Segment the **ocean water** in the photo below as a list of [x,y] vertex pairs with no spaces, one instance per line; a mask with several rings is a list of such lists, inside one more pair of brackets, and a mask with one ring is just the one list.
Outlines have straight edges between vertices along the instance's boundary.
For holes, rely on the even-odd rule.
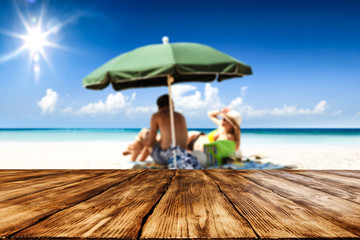
[[[292,144],[294,145],[303,144],[342,145],[355,146],[360,146],[360,129],[242,129],[241,138],[241,145],[278,144]],[[0,144],[5,141],[26,142],[40,142],[44,141],[48,142],[67,141],[133,141],[140,129],[133,128],[123,129],[119,128],[107,129],[83,129],[73,128],[67,129],[0,129]],[[195,130],[207,133],[211,132],[214,129],[206,128],[188,130]]]

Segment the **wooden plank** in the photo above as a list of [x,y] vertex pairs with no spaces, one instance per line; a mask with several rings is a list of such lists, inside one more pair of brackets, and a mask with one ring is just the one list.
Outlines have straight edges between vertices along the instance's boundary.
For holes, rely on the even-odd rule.
[[176,174],[168,190],[147,220],[144,226],[142,233],[141,238],[213,238],[217,239],[226,238],[257,238],[251,227],[244,218],[240,216],[236,210],[224,195],[220,192],[218,187],[211,178],[210,178],[200,170],[177,170]]
[[[283,238],[321,238],[325,237],[329,238],[342,237],[355,237],[357,236],[341,228],[306,209],[283,197],[281,197],[270,190],[260,186],[249,180],[242,177],[242,171],[226,170],[227,171],[211,170],[205,171],[213,178],[220,188],[242,215],[246,218],[260,238],[274,239]],[[250,172],[248,176],[256,175],[257,178],[261,177],[255,172]]]
[[142,226],[142,222],[144,218],[161,197],[166,190],[171,181],[174,171],[170,170],[161,171],[157,170],[148,170],[148,171],[135,177],[128,181],[118,185],[89,200],[85,201],[65,210],[61,211],[42,221],[16,234],[13,238],[31,238],[35,237],[46,238],[125,238],[136,239]]
[[[12,175],[23,172],[27,172],[29,170],[23,169],[0,169],[0,176]],[[32,170],[35,171],[40,171],[38,170]]]
[[119,170],[115,172],[80,181],[70,184],[36,193],[27,195],[9,200],[5,202],[0,202],[0,237],[4,238],[36,223],[63,209],[70,207],[83,201],[91,198],[108,189],[117,185],[122,182],[131,178],[142,172],[144,170],[135,170],[129,171],[123,170]]
[[44,176],[51,175],[61,174],[71,171],[69,170],[0,170],[0,183],[10,182],[14,181],[30,179],[36,178]]
[[88,178],[107,173],[104,171],[73,171],[71,172],[64,172],[60,174],[52,174],[38,177],[38,178],[25,179],[10,182],[0,183],[0,202],[26,195],[42,191],[56,187],[61,186]]
[[[307,176],[314,178],[322,182],[324,182],[330,185],[335,185],[348,190],[349,191],[354,191],[360,194],[360,180],[357,178],[352,177],[353,174],[345,175],[339,174],[338,175],[339,171],[317,170],[308,170],[306,171],[296,171],[295,173],[300,175]],[[360,172],[359,175],[360,177]]]
[[[139,231],[142,238],[164,237],[187,238],[186,236],[201,238],[255,238],[253,228],[259,237],[268,238],[319,238],[326,237],[359,238],[360,218],[358,199],[358,171],[291,171],[244,171],[222,170],[193,171],[179,170],[172,179],[172,170],[149,170],[145,172],[130,170],[109,171],[103,170],[94,170],[72,172],[47,170],[26,171],[22,170],[0,170],[0,200],[3,193],[9,193],[11,184],[18,184],[17,193],[5,201],[0,202],[0,238],[10,239],[25,238],[110,238],[140,238]],[[252,234],[244,233],[240,235],[230,233],[250,230]],[[244,221],[245,229],[238,225],[234,221]],[[66,176],[72,178],[66,183]],[[24,194],[14,196],[23,190]],[[61,177],[66,184],[62,186]],[[4,191],[1,186],[8,186]],[[83,177],[78,179],[77,173]],[[166,231],[174,231],[166,235]],[[3,176],[6,181],[1,183]],[[42,181],[49,178],[49,182]]]
[[[360,204],[360,183],[358,184],[356,183],[357,179],[351,179],[349,177],[347,183],[350,185],[345,185],[336,181],[336,179],[343,178],[342,176],[338,176],[320,171],[276,171],[270,170],[272,171],[265,171],[265,172],[303,185],[344,199]],[[358,187],[351,186],[350,184],[359,185]]]
[[350,170],[352,171],[346,170],[324,170],[322,171],[327,172],[333,174],[349,177],[353,178],[357,178],[360,179],[360,170]]
[[303,207],[308,209],[314,213],[344,229],[357,235],[360,236],[360,205],[356,203],[325,193],[325,192],[314,189],[274,176],[263,171],[244,171],[241,175],[283,197]]

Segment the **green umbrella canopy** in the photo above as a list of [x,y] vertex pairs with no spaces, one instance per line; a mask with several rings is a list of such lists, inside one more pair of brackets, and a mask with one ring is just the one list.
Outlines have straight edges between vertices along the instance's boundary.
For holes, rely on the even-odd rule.
[[219,81],[235,77],[241,77],[245,75],[252,75],[251,67],[223,53],[205,45],[193,43],[167,43],[163,44],[157,44],[141,47],[118,56],[103,65],[84,78],[82,82],[84,87],[91,89],[102,89],[106,87],[111,83],[116,91],[131,88],[149,87],[158,86],[167,86],[167,76],[170,75],[174,77],[174,83],[193,81],[206,82],[212,81],[216,79]]

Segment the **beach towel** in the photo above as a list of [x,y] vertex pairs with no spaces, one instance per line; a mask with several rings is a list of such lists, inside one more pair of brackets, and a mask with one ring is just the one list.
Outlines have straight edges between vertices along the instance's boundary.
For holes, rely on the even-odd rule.
[[226,169],[243,170],[247,170],[256,169],[260,170],[279,169],[288,169],[292,167],[286,166],[270,163],[263,163],[255,161],[250,160],[246,160],[248,161],[245,161],[237,163],[233,163],[225,164],[221,166],[213,166],[206,168],[209,169]]

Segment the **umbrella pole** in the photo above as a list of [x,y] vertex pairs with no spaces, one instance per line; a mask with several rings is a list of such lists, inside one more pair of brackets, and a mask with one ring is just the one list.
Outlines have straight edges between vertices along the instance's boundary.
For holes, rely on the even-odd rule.
[[[170,75],[168,75],[167,78],[168,87],[169,97],[170,116],[170,118],[171,133],[172,141],[172,147],[175,147],[176,145],[175,131],[174,118],[174,110],[172,98],[171,87],[171,83],[175,82],[174,81],[174,78]],[[176,170],[177,169],[176,152],[175,148],[173,151],[174,162],[174,166]]]

